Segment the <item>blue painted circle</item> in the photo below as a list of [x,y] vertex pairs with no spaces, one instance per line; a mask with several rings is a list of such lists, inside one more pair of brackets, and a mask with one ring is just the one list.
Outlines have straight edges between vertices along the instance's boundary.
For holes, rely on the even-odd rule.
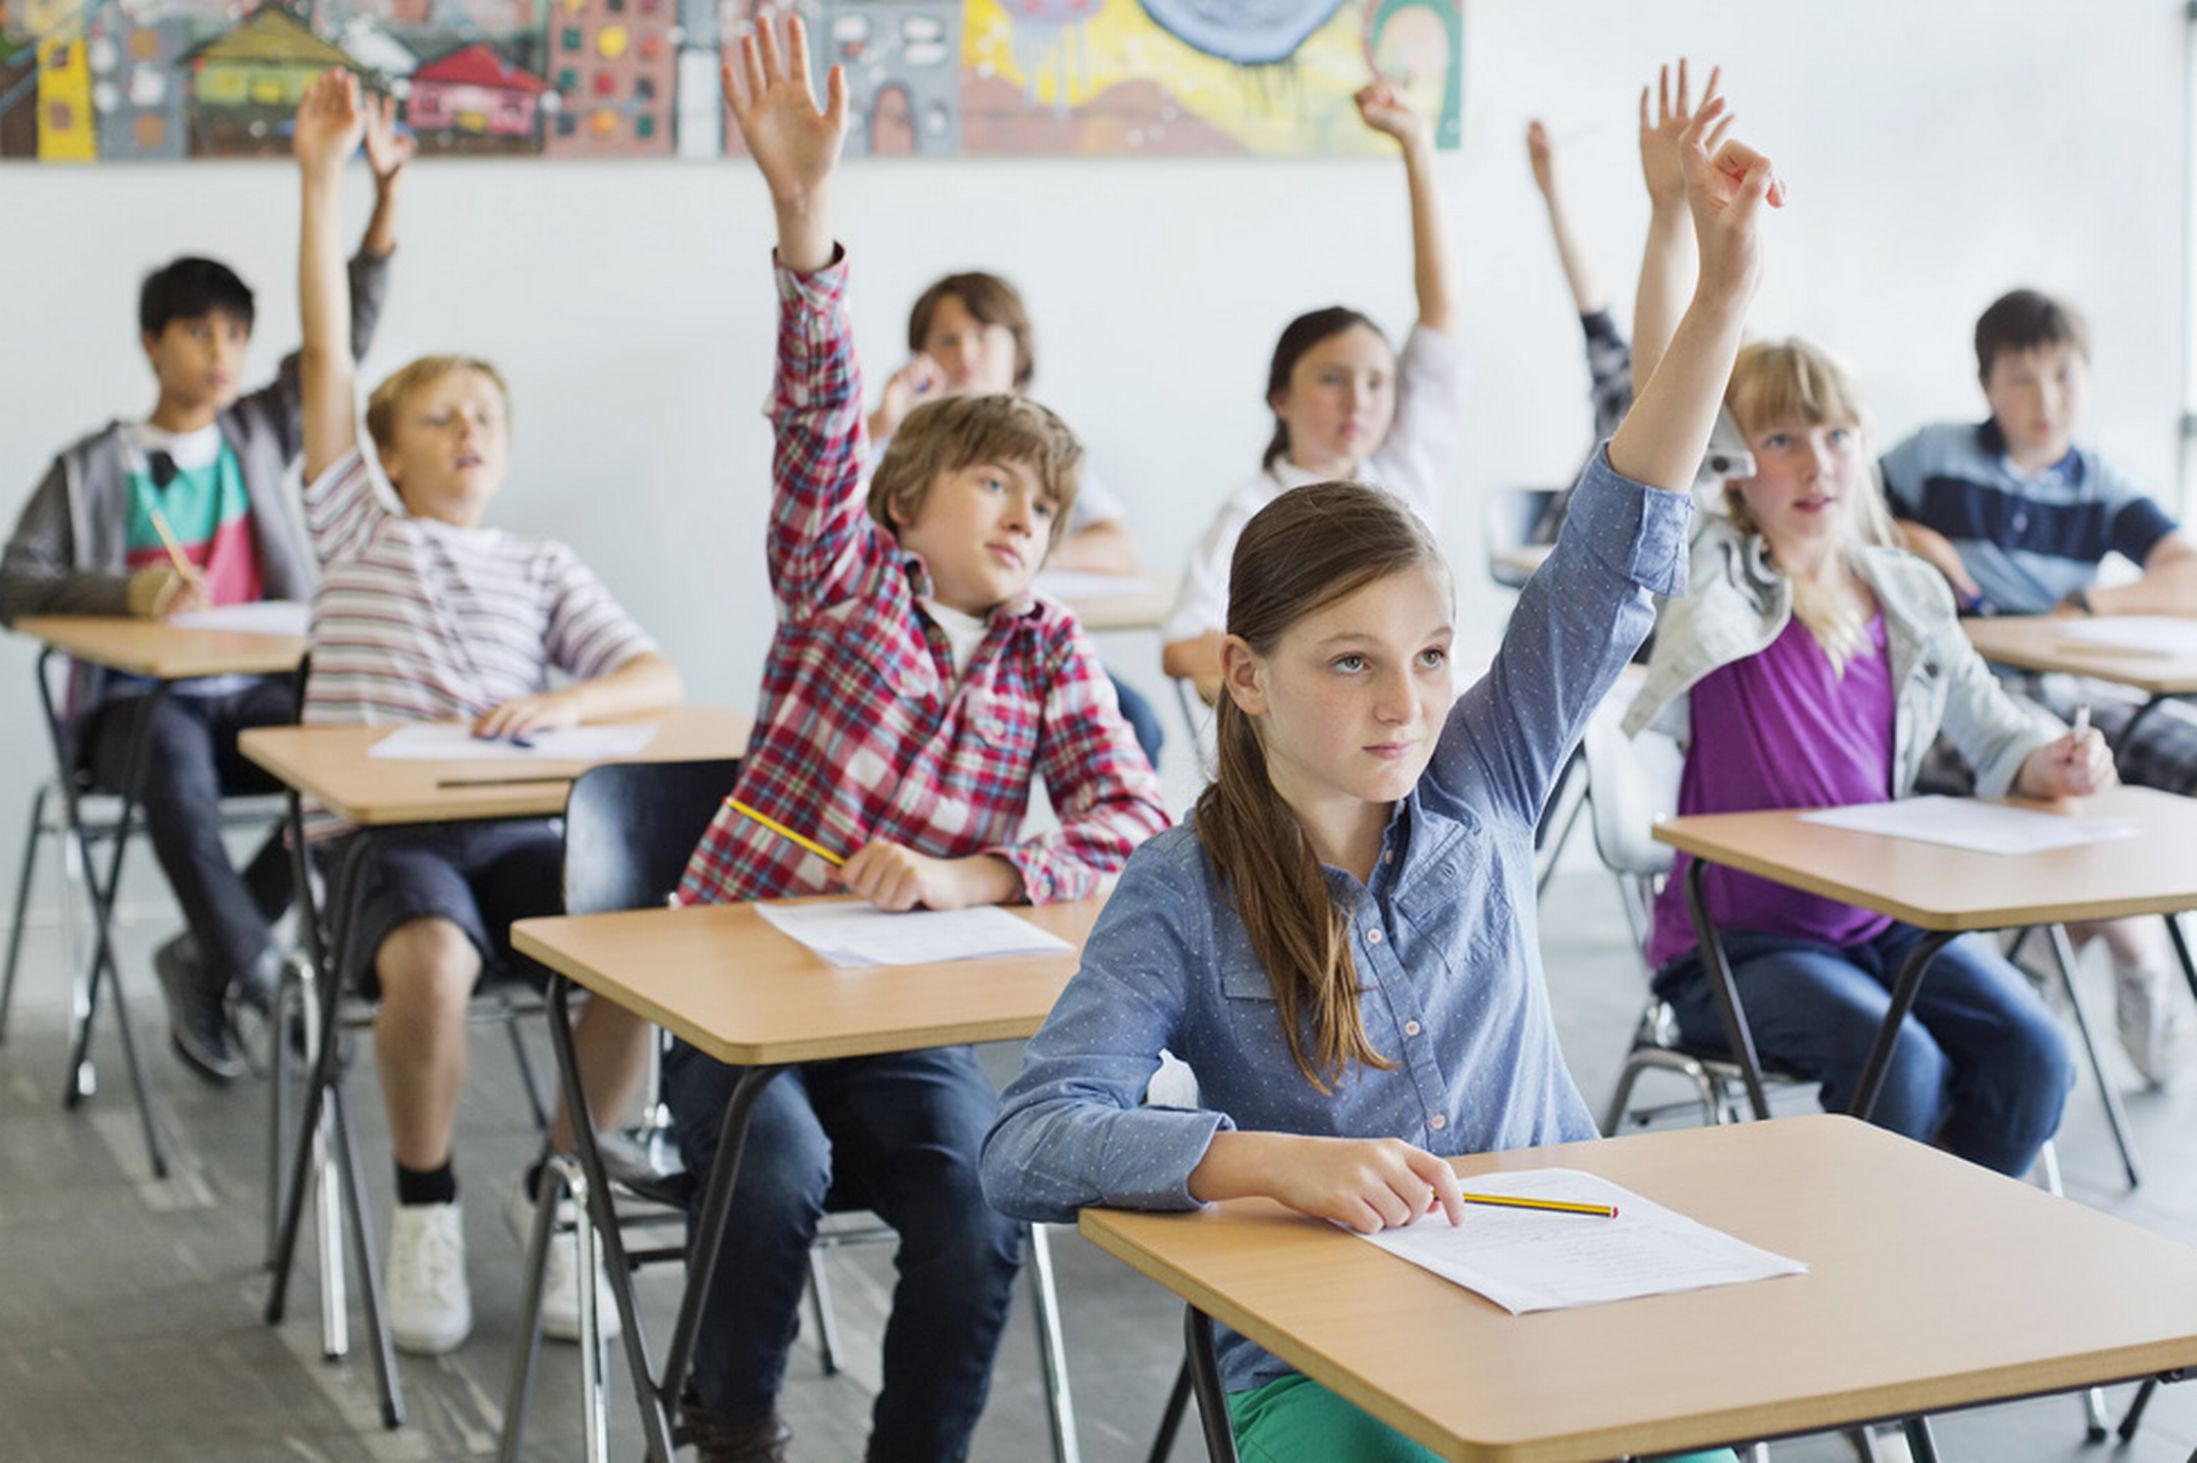
[[1287,60],[1308,37],[1335,14],[1342,0],[1139,0],[1152,21],[1196,50],[1239,65],[1265,65]]

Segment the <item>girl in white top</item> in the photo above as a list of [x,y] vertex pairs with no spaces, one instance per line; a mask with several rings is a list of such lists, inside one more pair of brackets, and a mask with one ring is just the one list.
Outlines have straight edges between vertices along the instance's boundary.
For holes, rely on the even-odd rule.
[[1276,425],[1259,473],[1232,492],[1191,555],[1177,600],[1163,628],[1163,667],[1171,676],[1190,677],[1207,695],[1217,683],[1230,563],[1241,529],[1258,511],[1290,488],[1344,478],[1383,488],[1405,501],[1430,528],[1438,527],[1438,501],[1460,437],[1459,360],[1453,334],[1455,289],[1437,199],[1431,126],[1385,80],[1376,80],[1355,96],[1365,125],[1397,139],[1405,162],[1412,218],[1417,319],[1399,358],[1372,320],[1340,305],[1302,314],[1285,328],[1274,350],[1266,395]]

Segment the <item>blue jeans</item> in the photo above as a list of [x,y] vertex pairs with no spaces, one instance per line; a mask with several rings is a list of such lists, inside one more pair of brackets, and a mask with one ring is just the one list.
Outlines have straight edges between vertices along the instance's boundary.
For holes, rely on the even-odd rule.
[[[1872,1121],[2010,1176],[2024,1174],[2056,1129],[2075,1076],[2071,1056],[2054,1020],[2021,973],[1974,935],[1945,945],[1928,966],[1911,1012],[1902,1024]],[[1897,922],[1874,939],[1843,949],[1788,936],[1724,930],[1721,938],[1759,1055],[1820,1083],[1826,1109],[1848,1110],[1905,960],[1925,932]],[[1726,1037],[1698,950],[1672,961],[1656,976],[1655,989],[1672,1006],[1686,1041],[1721,1048]]]
[[[761,1420],[773,1411],[798,1323],[810,1244],[823,1213],[856,1208],[872,1209],[899,1234],[897,1289],[884,1338],[883,1388],[874,1405],[870,1460],[949,1460],[963,1458],[982,1410],[1020,1259],[1021,1229],[985,1203],[976,1170],[980,1143],[999,1111],[996,1095],[968,1046],[807,1064],[780,1072],[756,1101],[727,1227],[696,1341],[693,1385],[705,1410],[733,1424]],[[702,1175],[714,1158],[725,1109],[741,1072],[678,1042],[665,1062],[664,1087],[689,1171]]]
[[1109,671],[1108,676],[1115,690],[1122,714],[1130,726],[1141,749],[1154,768],[1158,767],[1164,736],[1158,716],[1147,698]]

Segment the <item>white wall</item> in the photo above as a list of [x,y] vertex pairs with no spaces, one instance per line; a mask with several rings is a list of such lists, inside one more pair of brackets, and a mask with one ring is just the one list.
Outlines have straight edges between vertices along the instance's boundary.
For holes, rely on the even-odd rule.
[[[1466,149],[1440,165],[1466,288],[1471,436],[1445,534],[1459,567],[1466,625],[1490,634],[1504,601],[1481,584],[1477,503],[1488,487],[1565,476],[1585,449],[1584,367],[1519,138],[1537,112],[1563,137],[1575,211],[1627,313],[1644,209],[1634,161],[1634,97],[1657,60],[1683,52],[1724,61],[1743,136],[1774,156],[1792,189],[1754,321],[1759,331],[1814,333],[1848,353],[1865,372],[1887,438],[1926,418],[1978,413],[1967,333],[1980,306],[2017,281],[2067,292],[2089,312],[2098,345],[2091,434],[2162,496],[2170,496],[2182,375],[2183,19],[2177,0],[2093,0],[2080,6],[1949,0],[1474,0],[1468,7]],[[697,700],[750,701],[769,618],[758,545],[769,457],[762,404],[772,350],[767,206],[745,165],[447,162],[418,165],[407,195],[394,294],[369,375],[430,349],[466,348],[502,362],[517,395],[515,465],[496,519],[572,540],[679,660]],[[1259,397],[1273,335],[1299,309],[1348,300],[1400,330],[1410,317],[1409,268],[1400,170],[1387,162],[1051,161],[849,165],[837,192],[841,231],[855,262],[861,343],[875,377],[896,360],[905,305],[938,272],[983,265],[1017,279],[1040,322],[1040,391],[1082,431],[1131,507],[1149,562],[1175,565],[1218,495],[1253,466],[1267,429]],[[152,392],[134,341],[134,287],[142,271],[183,250],[224,256],[261,290],[254,368],[265,372],[294,338],[294,175],[284,165],[0,169],[0,501],[28,491],[60,441],[110,416],[148,410]],[[29,652],[12,639],[0,647],[0,846],[11,850],[28,787],[45,765],[27,692]],[[1136,637],[1108,644],[1118,668],[1160,693],[1154,645]]]

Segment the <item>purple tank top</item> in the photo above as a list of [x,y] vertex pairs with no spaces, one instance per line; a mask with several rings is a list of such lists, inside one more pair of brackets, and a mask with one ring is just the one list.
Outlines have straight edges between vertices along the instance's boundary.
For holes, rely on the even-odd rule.
[[[1763,652],[1713,671],[1690,690],[1691,742],[1683,771],[1678,810],[1681,815],[1852,805],[1890,800],[1895,711],[1884,619],[1879,612],[1868,627],[1869,652],[1850,661],[1841,677],[1813,635],[1796,617]],[[1712,867],[1704,880],[1708,909],[1718,927],[1799,937],[1842,948],[1874,938],[1891,923],[1886,917],[1722,867]],[[1655,969],[1693,950],[1696,943],[1683,892],[1689,857],[1681,854],[1657,905],[1646,957]]]

